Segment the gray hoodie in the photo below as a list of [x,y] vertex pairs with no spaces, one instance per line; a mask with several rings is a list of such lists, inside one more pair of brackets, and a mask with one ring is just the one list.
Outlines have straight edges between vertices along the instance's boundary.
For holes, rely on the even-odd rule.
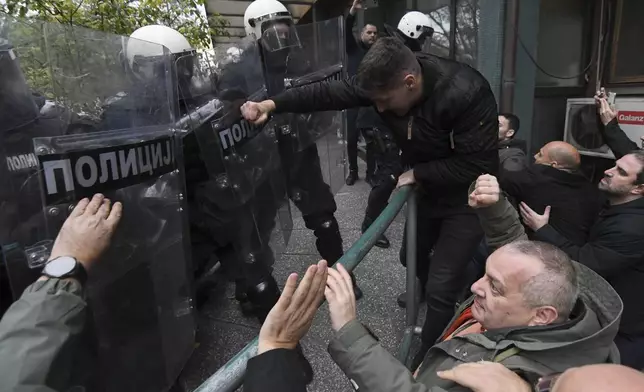
[[525,151],[526,151],[526,142],[519,139],[510,139],[499,142],[499,166],[502,170],[509,171],[519,171],[523,170],[527,167],[528,161]]

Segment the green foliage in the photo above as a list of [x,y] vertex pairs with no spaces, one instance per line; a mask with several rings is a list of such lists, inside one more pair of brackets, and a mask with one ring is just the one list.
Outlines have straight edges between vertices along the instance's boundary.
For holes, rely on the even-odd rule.
[[[125,0],[5,0],[0,6],[0,36],[8,39],[18,56],[25,79],[31,90],[39,93],[76,113],[95,118],[100,115],[102,105],[110,98],[127,89],[131,82],[123,67],[123,42],[120,36],[128,36],[139,27],[151,24],[162,24],[174,28],[183,34],[195,48],[204,49],[211,46],[211,34],[221,34],[225,25],[222,18],[212,15],[209,24],[196,7],[206,0],[140,0],[135,3]],[[3,18],[3,13],[16,18]],[[170,64],[158,64],[164,68]]]
[[138,28],[150,24],[162,24],[175,29],[182,33],[195,48],[205,49],[211,46],[211,37],[215,34],[221,35],[224,31],[226,24],[225,20],[218,15],[211,15],[208,20],[200,13],[197,7],[205,5],[205,0],[140,0],[135,2],[128,0],[6,0],[0,7],[0,12],[16,17],[34,17],[49,22],[54,22],[67,25],[81,26],[91,29],[122,35],[128,35]]

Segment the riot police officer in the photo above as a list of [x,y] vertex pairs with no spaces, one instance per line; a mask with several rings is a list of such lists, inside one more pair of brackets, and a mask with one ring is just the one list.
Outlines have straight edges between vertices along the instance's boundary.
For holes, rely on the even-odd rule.
[[[221,102],[214,85],[204,87],[203,82],[195,83],[194,69],[198,62],[196,51],[181,33],[165,26],[151,25],[137,29],[130,37],[138,39],[124,47],[127,64],[134,78],[149,85],[145,97],[121,96],[120,100],[135,100],[140,103],[140,111],[150,115],[145,118],[154,124],[155,110],[158,98],[154,97],[155,77],[157,70],[146,68],[146,58],[152,58],[160,54],[147,52],[148,48],[137,44],[140,40],[164,45],[173,54],[178,94],[178,117],[183,119],[178,122],[191,124],[182,140],[183,159],[185,171],[188,214],[194,274],[198,276],[217,260],[221,262],[224,272],[236,282],[236,298],[242,305],[242,310],[250,312],[262,322],[279,298],[280,290],[272,274],[273,255],[269,243],[280,201],[276,199],[276,193],[268,180],[258,185],[251,197],[238,201],[230,190],[222,190],[221,184],[216,179],[218,174],[225,175],[227,168],[223,165],[216,168],[222,172],[213,174],[205,161],[210,158],[223,152],[213,148],[204,151],[197,136],[197,132],[211,132],[212,120],[221,113],[215,112],[197,125],[182,121],[203,105],[214,99],[226,115],[230,106],[229,102]],[[115,128],[113,122],[127,120],[127,113],[119,113],[117,100],[106,110],[105,121],[111,122],[110,127]],[[302,377],[309,383],[312,379],[312,369],[300,350]],[[232,99],[246,98],[251,92],[238,90],[243,95]],[[216,156],[217,162],[224,162],[223,156]]]
[[[314,232],[318,252],[332,266],[343,254],[342,240],[338,223],[334,215],[337,207],[329,185],[324,182],[320,165],[320,160],[317,147],[314,143],[300,151],[292,137],[287,137],[280,133],[279,138],[280,152],[290,198],[302,213],[306,227]],[[289,57],[293,49],[301,45],[290,13],[284,5],[276,0],[256,0],[247,7],[244,17],[244,23],[247,35],[255,38],[258,42],[268,94],[275,95],[285,90],[285,82],[290,64]],[[363,296],[352,274],[354,290],[358,299]]]
[[[390,196],[396,186],[398,177],[403,171],[400,156],[400,150],[395,142],[393,135],[379,115],[373,107],[359,108],[359,112],[372,112],[369,117],[379,120],[374,122],[375,126],[361,130],[367,144],[367,150],[374,158],[376,168],[371,181],[372,189],[369,195],[368,202],[362,226],[362,232],[366,231],[387,205]],[[433,34],[433,30],[430,26],[429,16],[417,11],[411,11],[404,15],[396,28],[385,25],[385,29],[388,34],[401,40],[414,52],[421,51],[427,38]],[[390,244],[384,233],[378,239],[375,245],[382,248],[388,248]]]
[[[226,272],[236,280],[238,294],[237,299],[243,302],[250,301],[253,306],[244,308],[252,311],[262,321],[279,297],[279,290],[270,269],[274,259],[265,241],[256,241],[263,244],[261,249],[249,249],[242,235],[256,232],[247,226],[254,225],[253,209],[257,206],[251,202],[227,210],[217,197],[216,187],[204,164],[199,145],[194,132],[190,130],[183,138],[183,153],[186,181],[194,273],[198,277],[213,258],[218,258]],[[214,97],[215,91],[194,86],[193,70],[197,59],[195,50],[184,36],[169,27],[158,25],[148,25],[140,28],[131,34],[132,38],[164,45],[173,54],[179,98],[178,117],[187,115],[201,104]],[[159,54],[140,52],[140,48],[148,48],[134,41],[124,49],[128,65],[134,77],[142,83],[148,83],[153,91],[155,85],[149,81],[154,78],[155,70],[145,69],[145,59]],[[156,102],[151,90],[145,97],[123,96],[106,108],[105,121],[112,128],[119,128],[114,122],[128,120],[127,114],[119,113],[118,106],[124,100],[138,100],[141,112],[151,114],[148,118],[150,124],[154,124]],[[271,226],[267,231],[263,236],[270,235]],[[209,155],[218,152],[209,150]]]
[[427,51],[428,45],[435,30],[430,25],[431,23],[429,17],[421,12],[417,11],[410,11],[401,18],[396,28],[392,28],[391,26],[385,25],[385,29],[390,36],[398,38],[404,42],[406,46],[415,52]]
[[[54,107],[41,96],[33,94],[26,82],[20,66],[19,58],[9,42],[0,38],[0,316],[16,297],[39,276],[39,270],[29,269],[22,261],[13,263],[6,258],[8,246],[29,244],[38,234],[38,228],[43,227],[42,207],[37,173],[38,162],[34,154],[32,139],[36,137],[60,136],[65,133],[64,123],[58,119],[58,108]],[[9,284],[7,268],[11,268],[14,275],[23,277],[20,282],[14,280]]]

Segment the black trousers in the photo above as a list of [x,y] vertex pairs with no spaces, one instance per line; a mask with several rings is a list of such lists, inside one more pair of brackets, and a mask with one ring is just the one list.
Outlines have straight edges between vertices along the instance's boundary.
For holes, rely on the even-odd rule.
[[364,136],[367,146],[367,156],[369,162],[370,156],[373,161],[374,171],[370,172],[368,167],[368,173],[374,173],[372,174],[372,188],[368,198],[368,202],[363,223],[363,231],[380,215],[387,205],[390,197],[396,186],[398,178],[403,171],[398,147],[393,140],[393,136],[388,130],[376,128],[360,129]]
[[[440,336],[446,326],[454,315],[455,305],[467,282],[467,275],[463,273],[469,263],[483,236],[483,232],[480,226],[477,216],[473,213],[464,213],[445,216],[440,218],[432,217],[431,211],[432,205],[419,196],[418,205],[417,234],[417,276],[426,290],[427,308],[427,314],[422,333],[422,344],[424,352],[429,349]],[[400,254],[401,263],[406,266],[406,237],[408,233],[405,233]],[[430,259],[430,252],[433,248],[433,254]]]
[[324,180],[317,145],[313,144],[301,151],[294,150],[289,140],[280,140],[280,147],[282,164],[286,171],[287,187],[289,197],[301,212],[306,227],[314,232],[316,239],[316,246],[321,256],[331,265],[337,261],[343,254],[343,244],[338,223],[334,215],[337,208],[334,197],[328,184]]
[[632,336],[627,336],[622,334],[618,334],[615,339],[615,343],[619,350],[622,365],[630,367],[640,371],[644,368],[644,337],[640,336],[636,337]]
[[245,294],[253,306],[256,317],[262,322],[279,298],[280,292],[272,273],[272,267],[275,260],[270,244],[271,234],[275,227],[275,219],[278,208],[286,200],[277,196],[268,180],[258,188],[256,195],[245,204],[232,208],[222,208],[211,189],[216,186],[211,180],[202,183],[191,184],[188,193],[188,205],[193,266],[196,277],[201,275],[214,258],[221,262],[223,273],[236,283],[236,292]]
[[358,109],[348,109],[347,112],[347,153],[349,165],[349,169],[352,171],[358,171],[357,152],[357,145],[359,137],[359,131],[356,124]]

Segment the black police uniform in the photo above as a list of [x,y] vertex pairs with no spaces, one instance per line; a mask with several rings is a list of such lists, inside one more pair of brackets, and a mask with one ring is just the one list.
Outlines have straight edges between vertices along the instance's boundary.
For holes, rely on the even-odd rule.
[[[206,170],[194,130],[183,137],[183,152],[185,172],[192,259],[195,278],[200,276],[212,261],[219,260],[225,273],[236,281],[236,298],[244,304],[248,301],[252,306],[243,308],[251,311],[262,323],[270,310],[279,298],[280,292],[277,284],[271,273],[271,269],[274,259],[268,241],[274,226],[274,218],[278,207],[264,199],[261,195],[273,195],[272,191],[258,190],[257,195],[246,203],[233,208],[224,208],[217,198],[221,193],[217,191],[218,186]],[[130,117],[153,123],[155,109],[136,97],[125,96],[110,105],[104,113],[105,124],[111,129],[126,128],[135,125],[150,125],[148,124],[128,124],[129,115],[122,111],[136,106],[132,102],[138,102],[140,115]],[[185,99],[180,101],[180,111],[183,116],[198,107],[196,100]],[[259,223],[260,233],[254,230],[255,218]],[[209,97],[201,96],[198,103],[205,103]],[[206,121],[202,126],[210,127],[210,122]]]
[[[272,274],[274,256],[269,244],[279,204],[269,180],[259,185],[250,199],[242,204],[221,200],[222,192],[212,172],[208,172],[202,154],[213,154],[219,151],[201,151],[196,134],[200,130],[192,130],[183,137],[182,146],[190,236],[193,273],[197,278],[216,260],[220,261],[225,274],[236,282],[236,299],[240,302],[245,313],[250,312],[262,323],[279,299],[281,292]],[[127,124],[128,117],[145,121],[154,121],[155,105],[146,104],[146,100],[133,96],[125,96],[108,107],[104,116],[111,129],[125,128],[136,124]],[[214,97],[214,93],[193,98],[186,94],[180,94],[179,109],[181,118]],[[226,105],[234,104],[228,101],[249,97],[250,93],[241,82],[234,91],[218,88],[219,98],[224,105],[223,114],[228,112]],[[298,345],[299,369],[293,370],[301,373],[306,383],[312,382],[313,371]],[[139,115],[131,116],[119,109],[136,107],[137,102]],[[209,129],[205,132],[212,132],[211,123],[215,117],[206,120],[200,125]],[[183,84],[179,81],[180,90],[187,91]],[[227,172],[223,165],[216,171]],[[199,301],[201,293],[196,293]]]
[[[363,233],[382,212],[385,208],[391,195],[397,184],[398,177],[402,174],[403,168],[400,155],[400,151],[392,133],[384,123],[381,126],[365,129],[362,132],[365,137],[368,152],[372,155],[375,163],[375,167],[371,183],[372,188],[368,198],[368,202],[362,226]],[[383,236],[376,245],[386,247],[390,244]],[[375,112],[374,108],[361,108],[361,110],[370,110]]]
[[[283,135],[278,132],[278,137],[281,162],[287,182],[287,189],[289,197],[302,213],[305,225],[308,229],[313,230],[316,237],[316,245],[320,254],[330,265],[336,262],[343,254],[343,245],[338,223],[334,215],[337,207],[329,185],[325,183],[323,178],[317,146],[315,143],[298,152],[297,140],[288,135]],[[267,55],[262,54],[264,71],[263,75],[269,95],[284,91],[286,73],[287,49],[278,52],[274,52]],[[253,70],[243,69],[238,66],[233,66],[222,73],[220,78],[222,91],[228,91],[243,84],[248,77],[245,73]],[[241,55],[255,56],[251,48]]]
[[[289,136],[278,133],[279,148],[283,167],[287,181],[289,197],[302,213],[305,225],[308,229],[313,230],[316,240],[316,246],[320,255],[326,260],[331,267],[343,254],[343,243],[338,223],[334,215],[337,209],[334,197],[328,184],[324,183],[317,146],[315,142],[298,152],[297,140]],[[288,48],[283,50],[271,52],[260,50],[263,63],[266,86],[269,95],[279,94],[285,90],[285,79],[288,75]],[[359,299],[362,294],[355,281],[355,276],[351,274],[356,295]]]
[[[32,243],[26,243],[38,238],[39,231],[45,227],[39,179],[37,174],[38,162],[33,150],[33,138],[38,137],[50,137],[63,135],[66,129],[63,122],[55,115],[40,112],[45,101],[34,95],[33,100],[27,100],[21,103],[14,99],[10,109],[1,115],[0,134],[0,275],[0,316],[17,299],[24,289],[39,277],[41,269],[30,269],[24,256],[15,261],[13,255],[20,256],[21,252],[13,253],[1,248],[16,244],[22,249]],[[11,268],[11,281],[9,280],[7,268]],[[0,112],[9,108],[0,106]],[[24,105],[21,109],[15,105]]]

